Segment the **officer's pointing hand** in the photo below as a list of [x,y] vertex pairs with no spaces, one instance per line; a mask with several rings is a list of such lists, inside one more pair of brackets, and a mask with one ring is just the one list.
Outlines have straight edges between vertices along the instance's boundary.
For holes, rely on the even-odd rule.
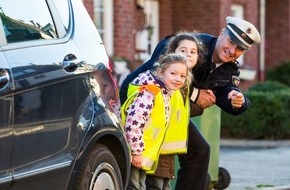
[[231,103],[232,107],[237,108],[241,108],[242,106],[245,101],[243,94],[237,91],[233,90],[228,94],[228,99],[232,100],[231,101]]

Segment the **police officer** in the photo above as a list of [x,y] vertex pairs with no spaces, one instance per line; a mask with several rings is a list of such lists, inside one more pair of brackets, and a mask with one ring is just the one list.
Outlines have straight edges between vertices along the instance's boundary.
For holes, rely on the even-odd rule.
[[[197,107],[204,109],[209,107],[215,104],[223,110],[230,114],[235,115],[241,114],[248,109],[250,102],[242,93],[238,88],[239,78],[239,64],[236,59],[251,48],[252,44],[259,44],[261,39],[259,32],[254,25],[247,21],[239,18],[231,17],[226,17],[227,26],[222,29],[218,37],[202,33],[196,35],[207,50],[204,63],[195,66],[192,71],[194,78],[190,100],[193,107]],[[194,124],[191,121],[189,125],[188,150],[186,154],[178,155],[179,159],[180,167],[177,174],[177,179],[175,187],[176,190],[205,190],[209,160],[210,148],[208,144],[199,132]],[[122,104],[126,99],[128,85],[139,73],[152,68],[154,63],[165,50],[168,42],[171,36],[168,36],[160,41],[152,54],[151,59],[139,67],[133,72],[127,76],[122,85],[120,91],[120,99]]]

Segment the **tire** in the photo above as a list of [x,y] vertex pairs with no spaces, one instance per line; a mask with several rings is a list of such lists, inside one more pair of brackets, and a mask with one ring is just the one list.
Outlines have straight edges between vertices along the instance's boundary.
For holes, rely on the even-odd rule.
[[229,186],[231,179],[231,177],[229,173],[225,168],[221,167],[219,167],[218,177],[218,181],[216,184],[215,182],[214,189],[218,190],[222,190],[227,188]]
[[122,190],[123,188],[121,173],[116,160],[113,155],[107,147],[101,144],[96,144],[87,156],[81,170],[76,182],[76,190]]

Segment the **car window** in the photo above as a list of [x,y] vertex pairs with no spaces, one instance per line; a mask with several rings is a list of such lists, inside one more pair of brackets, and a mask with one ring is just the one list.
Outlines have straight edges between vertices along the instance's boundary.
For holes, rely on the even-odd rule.
[[[15,5],[15,1],[5,0],[0,0],[0,17],[1,17],[5,35],[8,43],[20,42],[34,40],[52,39],[57,38],[57,35],[53,21],[48,8],[45,0],[39,0],[36,4],[34,0],[17,1],[17,5]],[[21,7],[21,11],[15,11],[15,6]]]
[[[68,1],[66,0],[53,0],[53,4],[54,3],[58,13],[61,18],[61,19],[66,30],[68,30],[69,26],[69,10]],[[61,11],[60,9],[61,7]]]

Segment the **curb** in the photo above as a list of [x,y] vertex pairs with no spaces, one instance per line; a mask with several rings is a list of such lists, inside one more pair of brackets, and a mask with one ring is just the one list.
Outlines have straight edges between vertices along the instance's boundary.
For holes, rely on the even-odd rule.
[[220,141],[220,145],[223,147],[242,147],[263,148],[269,148],[286,147],[290,147],[290,140],[279,140],[275,141],[267,140],[245,140],[227,139],[221,139]]
[[279,186],[279,187],[265,188],[261,189],[264,190],[290,190],[290,186]]

